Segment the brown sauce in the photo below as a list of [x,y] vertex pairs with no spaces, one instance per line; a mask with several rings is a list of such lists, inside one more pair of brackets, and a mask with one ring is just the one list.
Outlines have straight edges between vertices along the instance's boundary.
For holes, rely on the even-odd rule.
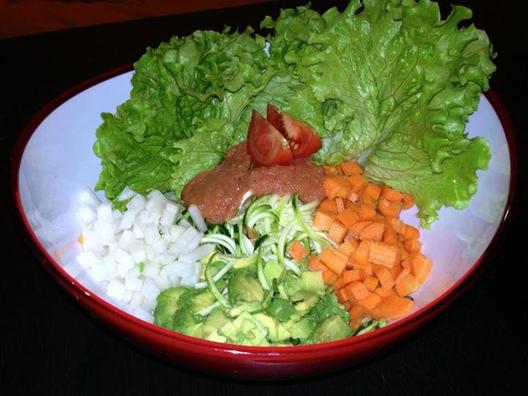
[[242,197],[248,190],[255,195],[277,194],[282,195],[297,193],[303,202],[322,200],[325,196],[323,188],[324,171],[308,158],[294,160],[291,165],[253,168],[244,142],[229,150],[224,161],[211,171],[202,172],[194,177],[183,189],[182,197],[187,206],[193,204],[197,205],[205,219],[211,224],[220,224],[235,216],[241,203]]

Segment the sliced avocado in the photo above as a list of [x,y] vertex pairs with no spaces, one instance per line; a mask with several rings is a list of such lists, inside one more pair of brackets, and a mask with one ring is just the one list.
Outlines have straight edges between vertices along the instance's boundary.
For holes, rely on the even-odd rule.
[[234,263],[233,266],[234,269],[240,269],[249,267],[254,266],[256,265],[257,257],[256,253],[246,257],[237,258]]
[[350,326],[343,320],[341,316],[337,315],[332,315],[326,319],[321,323],[317,326],[312,335],[312,340],[314,343],[318,343],[330,341],[345,338],[352,335],[352,331]]
[[264,269],[264,273],[265,277],[269,284],[272,284],[274,279],[278,279],[281,275],[284,269],[285,268],[278,263],[279,262],[274,261],[270,261],[265,263]]
[[291,321],[286,324],[286,326],[290,332],[292,338],[301,341],[301,343],[305,343],[312,333],[315,328],[316,328],[317,324],[316,320],[310,317],[305,317],[298,321]]
[[319,295],[313,294],[308,294],[306,298],[300,302],[296,304],[295,305],[295,310],[302,316],[303,316],[314,307],[318,303],[320,299]]
[[324,281],[323,283],[322,273],[318,271],[312,272],[305,272],[301,273],[301,282],[302,286],[301,287],[303,290],[310,291],[317,293],[324,292],[325,288]]
[[228,295],[230,303],[234,306],[241,302],[261,302],[264,298],[264,291],[256,276],[244,269],[233,272],[231,279],[228,286]]
[[255,317],[247,312],[244,312],[234,320],[230,322],[228,322],[220,329],[219,334],[225,336],[227,340],[238,344],[251,345],[261,345],[266,340],[267,330]]
[[166,289],[160,293],[157,298],[157,303],[154,312],[154,320],[156,325],[166,328],[172,329],[173,315],[179,308],[179,301],[181,296],[191,288],[182,286]]
[[206,338],[206,339],[210,341],[221,342],[226,342],[227,340],[227,338],[226,337],[221,335],[218,333],[218,329],[216,329],[210,333],[209,334]]
[[297,312],[293,304],[289,301],[279,297],[275,297],[272,301],[266,308],[266,313],[273,318],[279,321],[284,322],[290,320],[292,316]]
[[193,314],[198,314],[202,311],[207,308],[214,303],[215,299],[213,294],[207,289],[191,289],[189,292],[184,294],[181,298],[179,302],[180,307],[189,311]]
[[267,328],[268,334],[268,339],[273,343],[278,343],[286,340],[291,337],[291,333],[281,324],[273,318],[263,313],[259,313],[254,315],[254,316],[261,324]]
[[202,324],[198,318],[193,315],[189,312],[183,309],[179,309],[173,316],[173,321],[172,325],[173,330],[191,336],[202,337],[201,327],[202,329]]
[[203,328],[205,337],[209,338],[209,335],[216,331],[226,324],[230,320],[223,312],[221,308],[214,308],[205,319],[203,323]]

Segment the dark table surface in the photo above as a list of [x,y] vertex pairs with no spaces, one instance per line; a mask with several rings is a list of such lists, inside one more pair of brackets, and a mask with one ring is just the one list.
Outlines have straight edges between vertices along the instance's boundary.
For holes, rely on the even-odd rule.
[[[520,394],[528,372],[528,355],[526,346],[527,308],[527,286],[524,268],[527,264],[525,234],[526,208],[518,204],[514,209],[511,225],[496,256],[488,262],[479,280],[446,312],[410,340],[386,354],[355,368],[322,378],[278,384],[252,384],[208,377],[180,369],[144,352],[108,330],[83,310],[56,284],[31,253],[15,226],[14,212],[9,201],[7,164],[11,149],[21,130],[35,112],[56,95],[73,85],[107,70],[132,62],[141,56],[147,46],[156,46],[174,34],[187,34],[198,28],[220,29],[225,23],[234,26],[256,25],[264,14],[276,15],[283,2],[196,14],[166,17],[17,38],[0,41],[0,137],[4,168],[1,199],[4,257],[0,274],[0,394],[63,394],[67,395],[88,394],[239,394],[250,392],[269,394],[285,393],[432,394]],[[491,83],[507,105],[519,132],[520,173],[517,203],[526,202],[525,154],[527,147],[523,128],[527,126],[526,96],[528,67],[527,28],[524,15],[512,5],[493,1],[459,0],[474,9],[474,20],[478,26],[486,29],[499,55],[496,61],[498,69]]]

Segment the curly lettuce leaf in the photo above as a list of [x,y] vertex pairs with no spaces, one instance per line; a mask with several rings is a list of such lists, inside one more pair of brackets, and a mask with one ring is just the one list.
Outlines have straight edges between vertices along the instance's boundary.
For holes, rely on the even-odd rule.
[[322,15],[305,7],[283,11],[277,20],[265,19],[262,25],[275,30],[275,35],[270,37],[272,57],[289,65],[291,74],[309,87],[318,104],[305,111],[294,103],[286,109],[317,127],[323,136],[323,148],[315,157],[321,163],[334,163],[355,157],[363,164],[369,176],[415,196],[423,227],[435,220],[441,206],[465,207],[476,189],[477,169],[486,169],[489,158],[489,148],[482,139],[468,139],[464,130],[468,118],[477,108],[481,91],[489,89],[488,80],[495,68],[491,60],[492,50],[486,34],[472,25],[466,28],[459,27],[460,23],[471,18],[471,10],[456,5],[447,19],[442,19],[437,3],[426,0],[366,0],[362,2],[355,0],[341,13],[334,7]]

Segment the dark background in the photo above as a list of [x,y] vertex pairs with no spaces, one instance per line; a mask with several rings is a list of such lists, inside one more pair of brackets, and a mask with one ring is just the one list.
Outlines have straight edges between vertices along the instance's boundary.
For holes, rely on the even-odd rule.
[[[275,2],[241,8],[165,17],[0,40],[0,146],[3,162],[1,205],[3,257],[0,274],[0,395],[28,394],[101,395],[134,394],[292,394],[509,394],[524,393],[528,364],[528,354],[525,344],[527,320],[527,283],[523,273],[526,265],[525,216],[526,183],[524,155],[527,146],[524,131],[527,119],[526,100],[528,61],[525,15],[511,2],[458,0],[473,9],[475,24],[487,31],[498,53],[496,61],[498,68],[490,83],[508,106],[518,131],[518,148],[521,155],[516,207],[512,213],[510,227],[496,256],[488,261],[480,278],[454,305],[409,341],[386,354],[358,367],[320,378],[279,384],[260,384],[237,382],[208,377],[180,369],[144,352],[111,332],[83,310],[56,284],[31,253],[15,224],[15,214],[9,198],[8,163],[10,151],[22,128],[39,109],[55,96],[73,85],[102,72],[134,61],[141,56],[147,46],[156,46],[174,34],[187,34],[198,28],[220,29],[225,24],[243,27],[248,24],[256,26],[265,14],[277,15],[279,8],[296,2]],[[315,8],[326,9],[323,1],[314,1]]]

